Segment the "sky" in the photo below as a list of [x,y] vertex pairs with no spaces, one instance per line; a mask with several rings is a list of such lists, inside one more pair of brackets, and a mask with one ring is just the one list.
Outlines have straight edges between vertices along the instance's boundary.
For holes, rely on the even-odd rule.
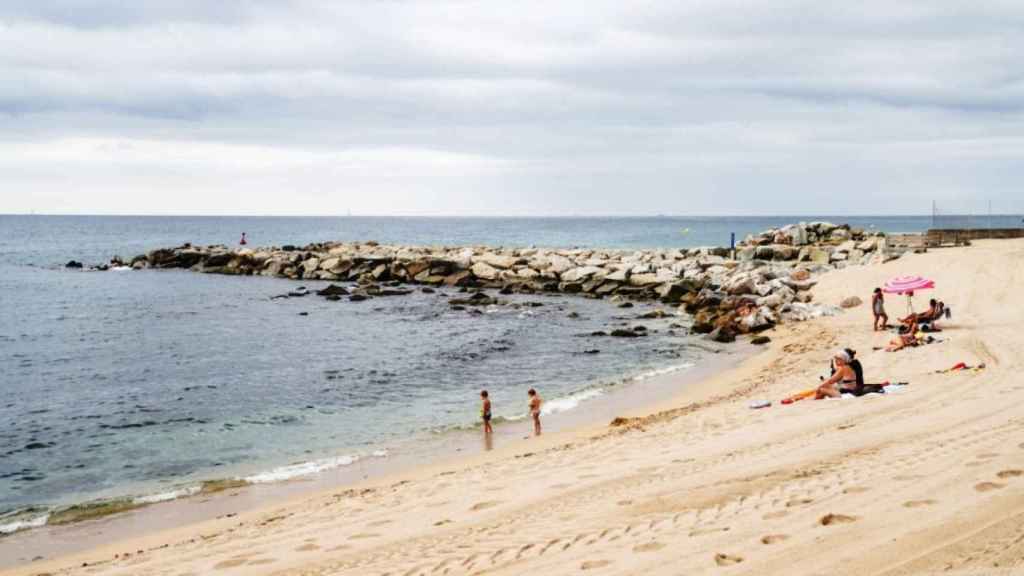
[[1024,1],[908,2],[737,1],[411,1],[5,0],[0,3],[0,213],[344,215],[610,215],[929,214],[933,200],[944,213],[1024,213]]

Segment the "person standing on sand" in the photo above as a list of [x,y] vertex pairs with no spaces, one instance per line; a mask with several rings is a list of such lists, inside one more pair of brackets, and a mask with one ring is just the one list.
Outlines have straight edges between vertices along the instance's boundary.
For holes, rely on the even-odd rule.
[[531,388],[528,392],[529,399],[529,409],[534,425],[534,434],[538,436],[541,434],[541,427],[540,418],[541,406],[543,402],[541,398],[537,393],[535,389]]
[[[875,287],[872,299],[872,309],[874,316],[874,331],[883,330],[887,328],[888,318],[884,308],[884,297],[881,288]],[[879,322],[881,319],[881,325]]]
[[482,417],[485,435],[490,435],[493,431],[491,424],[492,415],[491,408],[491,402],[489,399],[489,394],[487,390],[481,390],[480,395],[482,400],[481,411],[481,417]]

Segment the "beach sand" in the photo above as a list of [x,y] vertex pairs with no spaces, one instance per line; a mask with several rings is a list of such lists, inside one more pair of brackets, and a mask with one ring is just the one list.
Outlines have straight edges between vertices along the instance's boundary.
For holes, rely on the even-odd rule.
[[[816,300],[831,303],[858,294],[866,303],[840,315],[775,329],[767,351],[694,386],[669,403],[630,415],[625,425],[588,427],[529,440],[476,457],[440,463],[354,487],[304,496],[260,510],[115,543],[87,553],[25,565],[5,574],[285,575],[556,574],[885,574],[1024,574],[1024,381],[1018,373],[1024,348],[1024,310],[1019,289],[1024,285],[1024,241],[979,241],[973,247],[936,250],[872,267],[853,267],[823,276],[814,291]],[[870,292],[888,277],[914,273],[936,279],[936,292],[954,311],[937,343],[896,353],[872,350],[892,337],[871,331]],[[845,346],[857,349],[868,381],[910,381],[910,385],[890,395],[778,405],[781,398],[812,386],[827,369],[832,350]],[[988,365],[985,370],[940,374],[935,372],[959,362]],[[900,316],[905,306],[899,297],[888,297],[890,317]],[[758,398],[775,402],[769,409],[751,410],[747,405]],[[922,293],[917,303],[920,309],[932,294]]]

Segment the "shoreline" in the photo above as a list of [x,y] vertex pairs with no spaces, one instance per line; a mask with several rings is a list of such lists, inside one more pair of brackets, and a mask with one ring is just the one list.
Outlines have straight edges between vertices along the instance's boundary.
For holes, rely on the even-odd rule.
[[[170,486],[164,491],[85,501],[48,512],[47,517],[57,516],[59,520],[33,525],[0,536],[0,571],[25,567],[38,559],[57,560],[100,546],[110,538],[130,540],[144,532],[144,537],[247,513],[336,490],[386,482],[388,478],[410,475],[430,466],[457,467],[494,453],[517,452],[538,442],[526,417],[497,423],[491,447],[485,446],[476,427],[462,426],[388,445],[383,449],[360,455],[342,454],[272,468],[242,477],[232,476]],[[762,353],[763,349],[744,343],[705,351],[697,363],[670,364],[616,380],[615,384],[589,387],[565,397],[550,399],[555,402],[583,394],[578,407],[545,415],[545,434],[539,439],[549,443],[551,437],[576,436],[587,431],[600,431],[614,418],[635,416],[674,402],[686,394],[686,390]],[[257,477],[268,477],[285,468],[302,467],[352,457],[352,461],[287,478],[253,481]]]
[[[886,279],[912,271],[935,280],[938,295],[957,311],[935,343],[894,353],[877,350],[892,334],[871,332],[869,307],[862,305],[839,315],[778,328],[767,350],[691,387],[659,406],[635,410],[614,426],[593,425],[509,446],[452,463],[430,463],[411,472],[310,495],[233,516],[116,542],[59,560],[47,560],[10,570],[4,574],[231,574],[288,576],[342,574],[573,574],[577,573],[675,575],[684,565],[687,573],[765,575],[842,573],[899,576],[946,573],[958,576],[1017,573],[1024,562],[1024,472],[1020,464],[1024,427],[1017,407],[1024,397],[1018,376],[1024,349],[1024,308],[1015,305],[1015,288],[1024,282],[1024,241],[980,241],[970,248],[950,248],[872,267],[847,268],[822,277],[814,296],[825,303],[867,293]],[[782,399],[818,381],[832,352],[841,346],[857,349],[867,378],[911,382],[897,393],[749,409],[750,399]],[[952,373],[945,370],[958,361],[987,368]]]

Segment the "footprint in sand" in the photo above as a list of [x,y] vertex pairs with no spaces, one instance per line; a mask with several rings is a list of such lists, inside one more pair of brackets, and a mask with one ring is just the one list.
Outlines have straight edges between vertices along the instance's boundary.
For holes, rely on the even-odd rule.
[[721,553],[717,553],[714,558],[715,561],[718,566],[728,566],[736,564],[743,562],[743,558],[739,556],[730,555]]
[[393,523],[393,521],[391,520],[379,520],[381,521],[377,521],[367,524],[367,526],[371,527],[375,527],[382,526]]
[[936,504],[938,501],[930,499],[926,499],[924,500],[915,500],[904,502],[903,506],[907,508],[917,508],[930,506]]
[[212,567],[216,570],[221,570],[228,569],[240,566],[246,563],[248,559],[242,558],[237,558],[220,562]]
[[302,552],[315,551],[320,549],[320,546],[312,543],[308,543],[295,549],[296,552]]
[[819,523],[823,526],[830,526],[840,524],[851,523],[856,521],[858,517],[847,515],[830,513],[819,519]]
[[586,561],[581,564],[581,570],[588,570],[602,568],[611,564],[612,562],[608,560],[597,560],[595,561]]
[[974,486],[974,489],[979,492],[986,492],[1003,488],[1006,486],[1003,484],[991,482],[983,482]]
[[1024,475],[1024,471],[1016,469],[1011,469],[1009,470],[1004,470],[997,473],[997,477],[1002,479],[1015,478]]
[[470,509],[472,511],[479,511],[494,507],[500,504],[500,501],[485,501],[473,505]]
[[693,537],[722,532],[726,532],[731,529],[728,527],[711,527],[707,528],[701,528],[693,530],[688,534],[689,537]]
[[367,539],[379,537],[379,534],[371,533],[358,533],[349,537],[348,539],[351,540]]
[[622,500],[617,502],[617,505],[622,506],[627,506],[632,504],[632,500]]
[[871,489],[867,487],[853,486],[855,487],[850,487],[843,490],[843,494],[858,494],[867,492]]
[[659,542],[651,542],[639,545],[638,545],[633,548],[633,551],[637,553],[649,552],[653,552],[664,548],[666,545]]
[[997,453],[981,453],[976,456],[976,458],[981,459],[990,459],[999,456],[999,454]]
[[763,536],[761,539],[762,544],[769,545],[778,543],[787,540],[789,536],[784,534],[774,534]]
[[258,559],[250,561],[247,565],[252,566],[267,565],[275,562],[278,560],[271,558],[265,558],[263,559]]
[[804,505],[808,504],[813,503],[813,499],[805,498],[798,499],[791,500],[786,503],[786,508]]

